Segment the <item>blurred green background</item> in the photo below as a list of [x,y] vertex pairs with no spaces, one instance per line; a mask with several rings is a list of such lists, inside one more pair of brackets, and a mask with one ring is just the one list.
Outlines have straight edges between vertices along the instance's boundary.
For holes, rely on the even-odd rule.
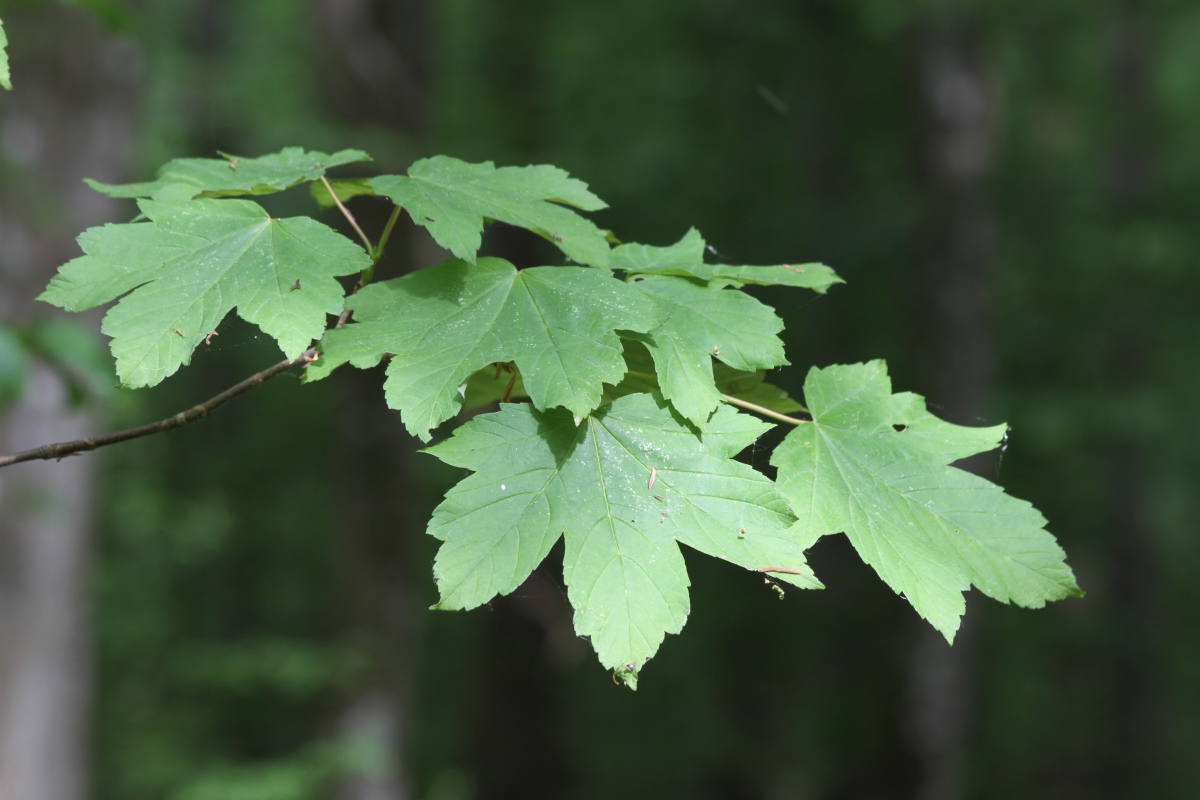
[[[1045,512],[1088,596],[1031,613],[970,596],[966,628],[950,650],[837,537],[822,540],[810,555],[825,592],[776,594],[738,570],[688,554],[694,612],[645,669],[637,694],[616,687],[574,633],[555,555],[517,592],[470,613],[437,613],[424,520],[458,473],[421,454],[383,405],[379,373],[344,374],[310,387],[284,376],[198,426],[86,456],[96,473],[85,582],[86,758],[60,768],[82,770],[82,796],[111,800],[205,800],[591,798],[1193,798],[1200,783],[1200,551],[1196,528],[1200,439],[1194,419],[1200,376],[1196,213],[1200,171],[1200,5],[1174,0],[912,0],[608,0],[254,0],[8,2],[0,4],[11,47],[15,92],[0,99],[0,168],[9,238],[18,223],[58,240],[58,261],[74,255],[65,207],[82,177],[141,181],[172,156],[265,153],[287,146],[366,149],[384,173],[436,152],[502,164],[555,163],[583,180],[612,207],[595,218],[624,240],[669,245],[694,224],[727,264],[829,263],[849,282],[821,297],[789,290],[758,293],[786,319],[789,368],[770,377],[798,396],[808,366],[886,357],[897,389],[917,391],[952,422],[1012,425],[1007,448],[971,466]],[[181,410],[279,359],[273,345],[233,319],[190,368],[154,390],[99,399],[97,430],[125,427]],[[77,109],[90,103],[120,122],[123,162],[54,187],[39,176],[56,152],[30,145],[20,120],[37,116],[35,90]],[[389,276],[439,257],[417,230],[403,230],[381,268]],[[484,246],[521,264],[550,257],[531,236],[492,229]],[[70,76],[82,67],[123,88],[112,104]],[[299,192],[273,200],[273,211],[309,214],[312,201]],[[389,210],[362,198],[351,208],[377,231]],[[0,309],[4,325],[51,313],[14,303]],[[767,472],[769,440],[744,458]],[[128,220],[133,206],[105,205],[99,215]],[[58,262],[37,265],[42,283]]]

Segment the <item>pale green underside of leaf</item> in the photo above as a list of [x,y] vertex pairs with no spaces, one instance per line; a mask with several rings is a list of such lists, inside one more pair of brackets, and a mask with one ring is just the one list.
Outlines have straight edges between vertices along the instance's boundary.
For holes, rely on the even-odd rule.
[[485,218],[528,229],[552,242],[577,264],[607,267],[610,250],[604,231],[566,206],[591,212],[608,207],[580,181],[571,177],[563,170],[547,165],[495,168],[492,162],[474,164],[443,156],[417,161],[408,169],[408,176],[381,176],[370,180],[371,188],[404,208],[418,225],[426,227],[438,244],[460,259],[474,263],[479,249]]
[[333,154],[304,150],[298,147],[288,147],[276,153],[254,158],[193,159],[174,159],[159,169],[156,180],[148,182],[113,185],[87,180],[89,187],[110,197],[127,198],[152,198],[162,200],[187,200],[197,197],[219,197],[266,194],[281,191],[304,182],[319,180],[327,169],[354,162],[371,160],[362,150],[343,150]]
[[2,21],[0,21],[0,86],[10,91],[12,87],[7,50],[7,40]]
[[493,364],[477,371],[468,378],[463,387],[463,402],[462,406],[464,410],[478,408],[502,401],[506,402],[529,398],[524,388],[524,384],[519,372],[516,368],[497,370]]
[[661,311],[640,292],[606,272],[582,267],[538,267],[519,271],[502,259],[482,258],[476,266],[456,260],[400,278],[366,287],[350,300],[356,322],[328,333],[322,343],[322,358],[308,369],[308,379],[319,379],[343,363],[368,368],[390,353],[385,392],[389,406],[399,410],[410,432],[428,441],[430,430],[457,413],[463,402],[462,386],[470,375],[488,364],[513,361],[521,373],[524,389],[539,409],[561,406],[582,417],[600,404],[603,383],[619,383],[626,369],[616,329],[647,331],[662,322]]
[[[734,369],[717,361],[714,365],[714,380],[720,392],[781,413],[804,411],[803,407],[780,388],[766,382],[764,371],[747,372]],[[493,364],[470,375],[465,384],[463,410],[478,408],[503,400],[507,391],[507,399],[515,400],[527,398],[522,378],[516,367],[497,370]],[[602,404],[629,394],[660,391],[653,360],[646,346],[637,340],[622,338],[627,372],[617,386],[606,385],[602,398]],[[632,334],[641,338],[645,334]]]
[[231,309],[276,339],[287,358],[297,358],[325,329],[327,315],[341,312],[344,291],[334,277],[359,272],[371,263],[363,250],[335,231],[308,218],[272,219],[260,206],[248,200],[197,200],[182,204],[142,200],[139,207],[150,222],[92,227],[78,238],[85,255],[63,265],[40,299],[71,311],[81,311],[124,296],[106,316],[101,330],[113,338],[111,345],[121,383],[130,387],[153,386],[190,361],[191,352],[212,332]]
[[650,274],[631,283],[660,306],[666,318],[662,325],[643,338],[653,357],[662,392],[678,411],[701,429],[722,400],[713,376],[713,357],[738,370],[751,372],[787,364],[782,341],[777,337],[784,325],[771,309],[737,288],[723,288],[721,281],[705,284],[690,279]]
[[974,585],[991,598],[1027,607],[1040,608],[1048,601],[1081,594],[1061,548],[1044,528],[1045,520],[1030,504],[1005,494],[1000,487],[947,463],[997,446],[1007,427],[1003,425],[976,429],[949,424],[928,414],[921,397],[909,393],[893,394],[884,363],[878,362],[811,370],[805,383],[805,400],[814,422],[795,428],[775,451],[770,462],[778,468],[778,488],[789,500],[805,545],[824,535],[844,531],[859,554],[895,592],[903,594],[922,617],[952,641],[965,607],[962,592]]
[[427,450],[447,463],[475,472],[453,488],[435,511],[428,531],[443,542],[433,568],[441,596],[438,608],[472,608],[519,587],[562,534],[565,538],[564,575],[579,635],[589,636],[604,666],[635,671],[656,652],[666,633],[679,633],[689,613],[688,578],[677,542],[751,570],[782,566],[801,573],[772,575],[801,587],[819,588],[791,531],[792,518],[770,479],[731,458],[771,427],[725,406],[714,415],[703,438],[676,416],[660,396],[637,394],[622,397],[576,425],[570,413],[559,409],[541,413],[527,404],[502,406],[500,412],[477,417],[457,430],[452,438]]
[[703,280],[726,279],[744,284],[765,285],[778,285],[811,289],[823,294],[832,284],[845,282],[831,269],[822,264],[759,266],[735,266],[704,263],[705,241],[694,227],[676,244],[666,247],[657,247],[640,244],[628,244],[619,246],[612,251],[611,267],[633,274],[657,274],[694,277]]

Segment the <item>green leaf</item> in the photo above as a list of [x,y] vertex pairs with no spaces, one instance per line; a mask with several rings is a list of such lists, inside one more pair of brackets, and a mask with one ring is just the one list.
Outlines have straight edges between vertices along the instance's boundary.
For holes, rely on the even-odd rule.
[[705,241],[694,227],[677,243],[668,247],[656,247],[640,244],[624,244],[612,250],[611,267],[633,274],[658,274],[697,278],[702,280],[727,279],[743,284],[776,285],[805,288],[824,293],[832,284],[845,282],[833,270],[822,264],[759,266],[735,266],[704,263]]
[[752,371],[787,364],[782,341],[777,337],[784,325],[771,309],[737,288],[726,288],[721,280],[705,284],[692,279],[660,275],[648,275],[637,278],[633,285],[657,303],[667,320],[644,339],[653,357],[662,392],[682,414],[702,429],[709,416],[722,400],[714,380],[712,362],[714,356],[737,370]]
[[17,332],[9,326],[0,322],[0,409],[20,398],[24,391],[28,375],[28,359],[25,346]]
[[12,87],[7,50],[7,40],[2,21],[0,21],[0,86],[10,91]]
[[893,395],[883,361],[810,370],[805,386],[805,400],[814,420],[793,430],[770,459],[778,469],[778,487],[788,499],[806,541],[844,531],[859,554],[892,589],[906,597],[920,615],[952,642],[965,606],[962,594],[972,584],[996,600],[1038,609],[1047,601],[1082,595],[1054,537],[1044,530],[1045,520],[1030,504],[1007,495],[996,485],[948,463],[996,447],[1007,428],[1003,425],[975,429],[949,424],[929,414],[921,397],[907,393]]
[[476,266],[456,260],[400,278],[370,285],[348,300],[357,322],[329,332],[322,342],[322,357],[308,369],[308,378],[314,381],[346,362],[365,369],[391,353],[385,390],[388,406],[400,410],[410,432],[428,441],[430,430],[456,414],[463,402],[462,385],[471,374],[489,364],[512,361],[520,371],[525,390],[539,409],[561,406],[582,417],[601,403],[602,383],[618,383],[626,370],[616,329],[647,331],[663,319],[657,307],[632,287],[606,272],[580,267],[537,267],[520,271],[502,259],[482,258]]
[[604,231],[565,206],[591,211],[608,207],[580,181],[572,178],[563,170],[548,165],[495,168],[492,162],[472,164],[442,155],[413,163],[406,176],[380,176],[370,181],[371,187],[407,210],[414,222],[427,228],[438,244],[460,259],[474,263],[481,243],[484,219],[490,219],[525,228],[551,241],[577,263],[594,266],[608,266],[610,249]]
[[452,438],[427,450],[449,464],[474,471],[447,494],[434,513],[428,532],[444,542],[435,560],[434,572],[441,598],[437,608],[472,608],[520,586],[562,534],[565,539],[564,573],[579,635],[589,636],[604,666],[633,674],[655,653],[666,633],[679,633],[689,612],[688,577],[677,542],[748,569],[784,568],[795,572],[772,572],[772,576],[802,587],[819,588],[790,529],[792,518],[770,479],[731,458],[772,427],[726,406],[717,411],[701,438],[659,396],[635,393],[621,398],[577,424],[567,410],[538,411],[527,405],[503,405],[500,412],[477,417],[457,430]]
[[144,200],[138,205],[150,222],[92,227],[78,238],[85,255],[64,265],[40,298],[71,311],[85,310],[125,295],[106,316],[101,330],[113,338],[111,345],[121,383],[130,387],[153,386],[190,361],[191,353],[235,306],[240,316],[277,340],[286,357],[296,359],[325,329],[327,315],[341,312],[344,292],[334,276],[358,273],[371,263],[362,249],[331,229],[308,218],[273,219],[255,202],[244,200],[198,200],[183,204]]
[[177,158],[160,168],[155,181],[117,185],[110,185],[87,179],[87,185],[112,198],[152,198],[160,200],[186,200],[198,197],[210,198],[274,193],[308,181],[320,180],[327,169],[353,162],[371,160],[362,150],[344,150],[330,154],[290,146],[276,153],[254,158],[226,156],[221,159]]

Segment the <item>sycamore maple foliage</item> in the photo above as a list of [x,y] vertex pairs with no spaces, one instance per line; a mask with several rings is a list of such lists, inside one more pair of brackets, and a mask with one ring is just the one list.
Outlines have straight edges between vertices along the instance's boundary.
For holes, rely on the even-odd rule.
[[[433,567],[443,609],[470,609],[517,588],[562,537],[565,577],[579,635],[589,637],[601,661],[631,687],[667,634],[680,632],[689,612],[689,579],[679,544],[801,588],[820,588],[803,554],[821,536],[844,532],[869,566],[951,641],[964,609],[962,593],[972,585],[998,600],[1030,607],[1081,593],[1040,513],[992,483],[952,466],[955,460],[997,447],[1006,427],[964,428],[932,417],[919,395],[893,394],[883,362],[811,370],[802,405],[764,380],[764,371],[786,364],[779,317],[741,288],[747,284],[825,290],[841,280],[824,264],[742,266],[705,263],[705,243],[695,229],[667,248],[622,243],[578,213],[606,207],[584,183],[551,166],[497,168],[441,156],[413,163],[407,174],[329,181],[325,170],[368,159],[360,150],[326,154],[290,148],[261,158],[183,159],[164,165],[153,182],[93,187],[113,197],[137,198],[140,215],[134,222],[91,229],[79,237],[84,255],[63,266],[41,299],[73,311],[117,301],[104,318],[122,386],[153,386],[177,371],[231,310],[276,340],[288,359],[304,358],[308,382],[324,378],[343,365],[366,368],[387,360],[384,396],[412,434],[426,441],[463,409],[499,403],[499,411],[478,415],[424,452],[469,472],[435,510],[428,532],[442,542]],[[373,196],[405,212],[454,257],[438,266],[374,283],[374,268],[392,225],[377,244],[355,242],[312,218],[275,219],[246,195],[267,194],[306,184],[322,207],[343,206],[352,197]],[[525,228],[553,243],[564,255],[560,264],[521,269],[499,258],[478,258],[484,225],[490,220]],[[772,456],[776,481],[734,459],[772,426],[739,407],[795,427]],[[336,278],[358,274],[355,291]]]

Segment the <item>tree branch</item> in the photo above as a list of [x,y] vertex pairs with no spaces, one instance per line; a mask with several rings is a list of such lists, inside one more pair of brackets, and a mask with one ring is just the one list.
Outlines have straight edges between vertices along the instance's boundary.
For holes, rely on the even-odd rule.
[[0,456],[0,468],[25,461],[58,459],[110,445],[176,429],[206,418],[209,414],[238,396],[297,366],[305,366],[318,358],[316,348],[310,348],[294,361],[285,360],[242,381],[201,404],[157,422],[97,437],[87,437],[81,440],[45,445],[8,456]]

